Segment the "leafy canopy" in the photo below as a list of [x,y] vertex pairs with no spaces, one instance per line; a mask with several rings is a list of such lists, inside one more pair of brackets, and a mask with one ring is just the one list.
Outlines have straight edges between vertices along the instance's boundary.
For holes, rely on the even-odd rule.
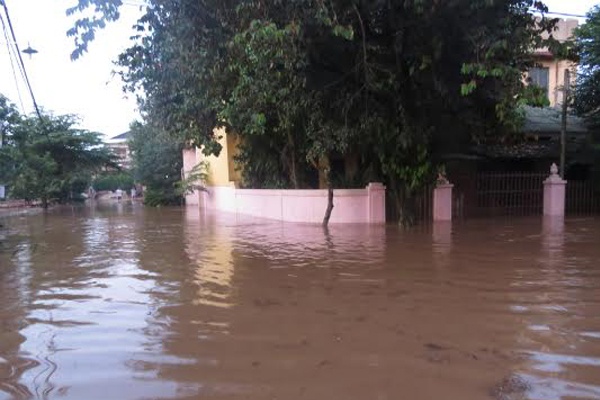
[[578,27],[575,32],[575,43],[580,55],[580,62],[575,93],[575,100],[574,105],[577,112],[587,118],[591,125],[596,128],[600,127],[600,5],[597,5],[587,13],[587,19],[586,23]]
[[8,185],[10,197],[32,201],[40,200],[45,208],[52,201],[62,202],[71,200],[86,189],[91,180],[91,174],[108,165],[114,165],[113,155],[102,144],[99,134],[85,130],[74,128],[76,121],[73,116],[61,116],[43,115],[41,121],[37,116],[33,117],[19,115],[6,98],[0,95],[0,113],[4,144],[0,151],[0,180]]
[[177,190],[176,183],[180,182],[183,163],[182,157],[183,141],[167,134],[161,129],[148,124],[136,122],[130,125],[131,140],[129,144],[132,154],[135,180],[145,186],[144,200],[146,204],[153,206],[173,204],[180,204],[182,200],[181,193]]

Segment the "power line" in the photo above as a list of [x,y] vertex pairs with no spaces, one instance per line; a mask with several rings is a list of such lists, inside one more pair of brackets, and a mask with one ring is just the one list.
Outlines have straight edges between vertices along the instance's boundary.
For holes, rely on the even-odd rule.
[[[0,14],[0,23],[1,21],[4,37],[6,41],[7,50],[12,62],[13,58],[17,60],[18,63],[17,57],[14,52],[15,50],[11,46],[13,45],[13,41],[9,38],[6,25],[3,17]],[[20,64],[18,64],[19,70],[20,73],[24,80],[23,70]]]
[[17,55],[19,63],[22,69],[26,84],[33,102],[34,108],[40,120],[42,120],[42,117],[34,95],[27,73],[25,67],[18,44],[7,6],[5,0],[0,0],[5,12],[6,17],[13,41],[13,44],[16,50]]
[[148,3],[144,2],[127,1],[123,1],[122,4],[126,6],[139,7],[144,7],[148,5]]
[[542,14],[560,16],[568,17],[581,18],[587,18],[587,16],[578,14],[561,12],[552,12],[554,11],[543,12],[537,9],[532,8],[529,10],[535,14]]
[[25,108],[23,102],[20,90],[19,83],[16,73],[16,69],[14,63],[14,56],[10,41],[8,35],[5,22],[0,14],[0,19],[5,40],[6,40],[6,44],[9,58],[13,75],[13,79],[15,83],[16,88],[19,102],[22,111],[25,112]]
[[582,15],[569,13],[559,12],[549,12],[545,14],[553,15],[569,17],[582,18],[586,18],[586,15]]

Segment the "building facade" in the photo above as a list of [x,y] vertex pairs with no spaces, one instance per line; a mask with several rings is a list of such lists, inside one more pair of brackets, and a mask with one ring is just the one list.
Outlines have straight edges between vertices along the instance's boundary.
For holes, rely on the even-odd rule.
[[111,138],[106,141],[106,145],[117,157],[117,162],[120,167],[127,170],[130,169],[132,164],[131,153],[128,142],[130,135],[129,131],[116,136]]
[[[569,70],[573,72],[571,78],[571,84],[575,79],[575,69],[576,65],[570,61],[558,59],[548,48],[541,48],[534,51],[536,66],[529,70],[527,80],[531,83],[544,88],[547,92],[549,102],[551,107],[560,106],[563,101],[563,93],[565,70]],[[552,33],[553,38],[561,42],[565,41],[572,38],[574,29],[578,26],[578,21],[574,19],[559,19],[557,26],[557,30]]]

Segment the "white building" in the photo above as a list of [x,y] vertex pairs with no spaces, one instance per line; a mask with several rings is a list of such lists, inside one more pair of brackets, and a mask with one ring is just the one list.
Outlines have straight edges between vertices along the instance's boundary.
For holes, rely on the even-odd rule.
[[130,169],[132,161],[131,158],[131,152],[129,148],[128,141],[130,137],[130,131],[118,135],[111,138],[106,141],[106,145],[118,158],[117,162],[121,168]]

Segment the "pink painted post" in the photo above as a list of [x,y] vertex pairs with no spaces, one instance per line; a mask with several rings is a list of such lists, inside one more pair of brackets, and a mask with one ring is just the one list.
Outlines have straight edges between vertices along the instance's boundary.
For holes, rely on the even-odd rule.
[[444,182],[438,182],[438,183],[434,190],[433,207],[433,221],[452,221],[452,190],[454,185],[447,182],[445,179]]
[[543,216],[564,217],[565,211],[565,198],[567,181],[563,180],[558,174],[558,168],[554,162],[550,169],[550,175],[544,182]]
[[385,202],[385,192],[386,188],[382,183],[376,182],[372,182],[367,185],[368,199],[368,222],[373,224],[374,223],[386,223]]

